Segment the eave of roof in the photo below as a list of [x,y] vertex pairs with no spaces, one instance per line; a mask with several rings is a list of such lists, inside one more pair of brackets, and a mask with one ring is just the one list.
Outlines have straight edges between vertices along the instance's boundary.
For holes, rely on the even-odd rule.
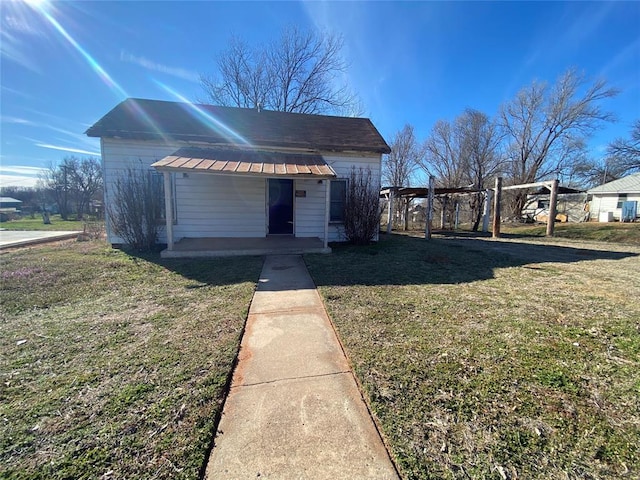
[[231,150],[218,148],[214,149],[188,148],[182,148],[170,155],[150,165],[160,171],[179,172],[190,172],[210,174],[273,177],[316,178],[333,178],[337,176],[333,170],[320,155],[289,154],[242,149]]
[[629,193],[640,193],[640,172],[628,175],[627,176],[604,184],[588,190],[588,194],[606,194]]

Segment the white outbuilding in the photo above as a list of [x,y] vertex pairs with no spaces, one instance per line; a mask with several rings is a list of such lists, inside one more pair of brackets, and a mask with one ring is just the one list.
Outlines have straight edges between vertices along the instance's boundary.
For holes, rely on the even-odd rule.
[[588,193],[591,197],[590,206],[591,218],[602,222],[619,221],[634,221],[640,217],[640,172],[623,177],[614,181],[609,182],[589,190]]

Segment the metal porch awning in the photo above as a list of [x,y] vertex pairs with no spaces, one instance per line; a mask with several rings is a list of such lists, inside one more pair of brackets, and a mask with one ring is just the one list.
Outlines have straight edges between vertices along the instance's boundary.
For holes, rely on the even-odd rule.
[[195,148],[189,147],[180,149],[168,156],[152,164],[158,171],[175,172],[187,172],[213,174],[273,177],[306,178],[333,178],[337,176],[334,170],[326,162],[321,155],[271,152],[247,149]]

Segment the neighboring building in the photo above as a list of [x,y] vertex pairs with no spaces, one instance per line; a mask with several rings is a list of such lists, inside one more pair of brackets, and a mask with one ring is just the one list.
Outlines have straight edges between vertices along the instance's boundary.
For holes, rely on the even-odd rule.
[[[587,194],[574,189],[563,187],[559,187],[556,209],[557,213],[556,217],[556,221],[565,222],[580,222],[587,221],[589,217],[588,198]],[[535,192],[527,195],[527,199],[522,213],[525,219],[529,221],[546,222],[549,216],[550,196],[548,188],[544,187]]]
[[20,200],[10,197],[0,197],[0,222],[5,222],[13,218],[17,213],[20,206],[23,202]]
[[[603,221],[622,220],[634,220],[640,217],[640,173],[635,173],[614,181],[609,182],[589,190],[588,194],[592,196],[590,206],[591,219]],[[624,219],[623,211],[627,215]]]
[[157,174],[164,191],[167,206],[171,204],[160,239],[171,251],[174,243],[184,238],[261,238],[278,235],[300,238],[312,237],[320,239],[326,250],[328,241],[342,241],[341,218],[347,177],[352,168],[371,168],[375,181],[379,184],[382,154],[389,153],[390,148],[369,119],[300,114],[139,99],[126,99],[85,132],[92,137],[100,137],[104,178],[108,241],[116,245],[124,242],[111,231],[108,219],[109,204],[113,201],[114,181],[130,167],[141,167]]
[[0,209],[11,209],[11,211],[17,211],[20,206],[23,202],[20,200],[10,197],[0,197]]

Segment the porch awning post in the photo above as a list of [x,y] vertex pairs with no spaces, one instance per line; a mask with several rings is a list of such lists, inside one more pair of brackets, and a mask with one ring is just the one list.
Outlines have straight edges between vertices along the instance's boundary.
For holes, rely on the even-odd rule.
[[327,249],[328,247],[329,230],[330,214],[330,189],[331,181],[328,179],[326,179],[325,184],[325,211],[324,234],[324,248]]
[[173,250],[174,245],[173,238],[173,210],[172,206],[173,202],[172,199],[171,176],[171,172],[163,171],[164,183],[165,211],[166,227],[167,244],[167,248],[169,251]]

